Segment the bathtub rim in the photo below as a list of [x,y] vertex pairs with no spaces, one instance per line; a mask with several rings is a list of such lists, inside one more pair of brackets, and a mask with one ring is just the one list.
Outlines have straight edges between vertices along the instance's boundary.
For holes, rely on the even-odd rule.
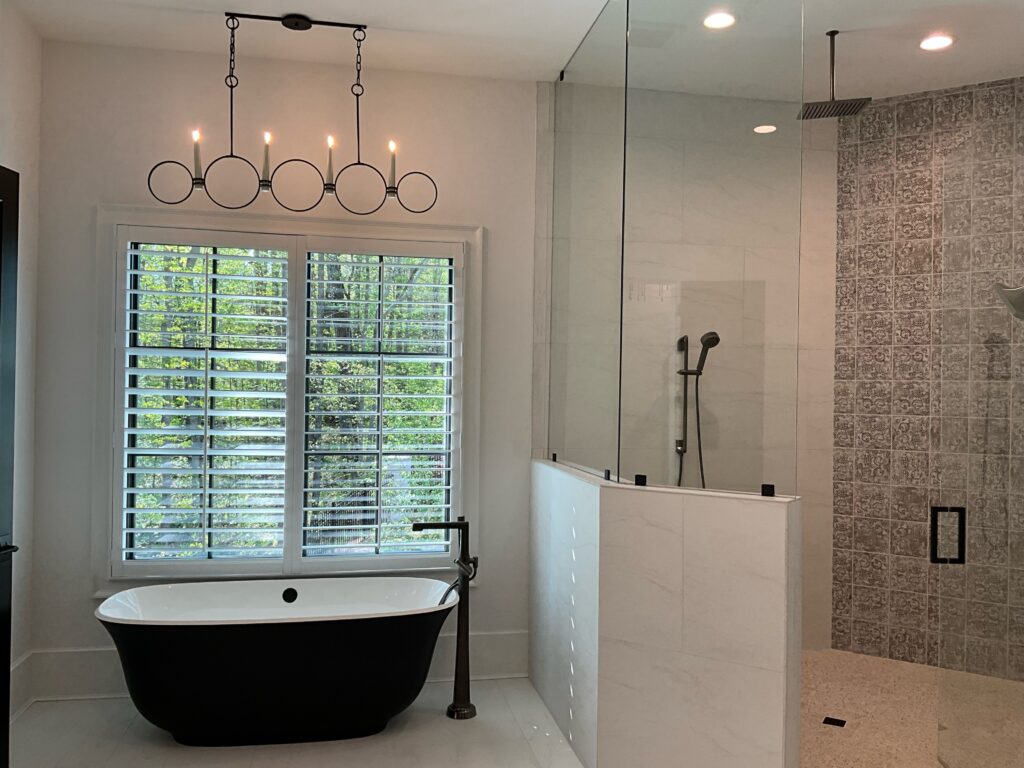
[[341,576],[308,578],[206,580],[149,584],[131,587],[117,592],[103,600],[93,613],[101,623],[141,626],[185,627],[196,626],[241,626],[265,624],[307,623],[379,619],[424,614],[450,610],[458,604],[460,597],[457,589],[452,589],[448,594],[444,603],[414,609],[354,614],[334,614],[227,619],[130,618],[110,615],[104,612],[104,606],[125,593],[139,591],[155,591],[199,585],[248,584],[274,584],[284,589],[314,582],[373,580],[383,579],[428,581],[448,589],[451,585],[447,582],[437,579],[427,579],[416,577],[383,575],[371,576],[345,577]]

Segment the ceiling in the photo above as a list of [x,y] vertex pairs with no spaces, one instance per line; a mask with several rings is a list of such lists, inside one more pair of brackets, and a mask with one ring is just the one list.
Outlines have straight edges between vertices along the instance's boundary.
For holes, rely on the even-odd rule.
[[[586,32],[606,0],[339,0],[16,0],[44,37],[49,39],[196,52],[225,53],[227,41],[223,11],[279,16],[293,11],[316,19],[366,24],[370,28],[364,50],[364,64],[369,67],[522,80],[553,80]],[[238,34],[238,55],[350,64],[354,52],[348,30],[317,28],[300,34],[288,31],[275,24],[244,20]]]
[[[653,0],[630,0],[631,26],[630,85],[654,89],[791,101],[828,97],[826,30],[839,27],[838,96],[885,96],[1024,75],[1024,0],[805,0]],[[176,50],[224,53],[223,10],[272,15],[298,11],[314,18],[365,23],[370,28],[364,56],[367,67],[526,80],[553,80],[601,11],[603,0],[329,0],[70,0],[19,0],[45,38]],[[239,54],[348,64],[353,52],[344,31],[316,28],[299,38],[272,23],[248,22],[239,31]],[[625,0],[612,0],[574,63],[575,75],[589,82],[613,83],[622,81],[621,26]],[[734,29],[711,33],[700,24],[709,9],[725,7],[739,18]],[[956,45],[946,52],[927,54],[916,45],[925,35],[940,30],[956,36]]]
[[[794,101],[828,98],[828,44],[824,32],[837,27],[841,32],[837,42],[837,97],[884,97],[1024,75],[1024,0],[805,0],[647,0],[630,0],[629,82],[631,87],[747,98]],[[569,68],[570,78],[584,83],[622,83],[622,34],[623,0],[611,0]],[[738,22],[729,30],[709,31],[701,23],[709,10],[725,7],[734,13]],[[918,48],[921,39],[938,30],[955,36],[956,44],[944,52],[927,53]]]

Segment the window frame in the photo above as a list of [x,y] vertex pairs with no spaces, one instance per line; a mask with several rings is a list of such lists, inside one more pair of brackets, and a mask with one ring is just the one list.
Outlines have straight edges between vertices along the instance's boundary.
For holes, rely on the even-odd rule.
[[[453,553],[309,558],[301,557],[305,367],[306,260],[310,251],[337,251],[389,256],[434,256],[453,260],[452,401],[452,518],[462,514],[473,520],[477,482],[466,484],[466,462],[477,463],[471,446],[478,445],[479,368],[467,373],[467,353],[476,362],[479,345],[479,301],[480,275],[467,282],[467,254],[472,251],[473,241],[431,237],[435,232],[423,230],[424,237],[416,233],[377,231],[372,234],[323,232],[324,226],[311,226],[309,234],[295,235],[295,222],[281,232],[271,227],[193,227],[110,223],[106,229],[113,239],[115,275],[108,285],[113,289],[111,328],[115,342],[99,360],[109,359],[112,429],[110,435],[110,461],[105,508],[106,545],[103,570],[97,569],[98,595],[110,591],[102,586],[108,581],[320,576],[334,574],[451,571]],[[175,242],[222,247],[269,247],[288,251],[288,379],[284,554],[280,559],[214,559],[163,561],[121,559],[125,362],[128,244],[135,242]],[[474,432],[467,444],[467,423]],[[475,307],[466,299],[476,294]],[[482,232],[477,229],[478,243],[482,244]]]

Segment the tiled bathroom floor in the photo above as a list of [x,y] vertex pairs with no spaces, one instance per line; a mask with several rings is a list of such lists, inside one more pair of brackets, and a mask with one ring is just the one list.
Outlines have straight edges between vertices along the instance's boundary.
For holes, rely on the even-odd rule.
[[364,739],[308,744],[234,748],[193,748],[178,746],[168,735],[144,721],[127,698],[49,702],[36,702],[15,721],[12,731],[12,768],[204,768],[329,768],[333,766],[381,768],[582,768],[528,680],[474,681],[473,695],[479,714],[475,720],[456,722],[445,718],[444,710],[451,697],[451,684],[428,684],[413,706],[393,720],[382,734]]
[[[12,732],[12,766],[16,768],[324,768],[359,765],[368,768],[449,768],[456,765],[478,768],[582,768],[528,680],[523,679],[474,682],[474,698],[480,713],[476,720],[454,723],[442,714],[451,696],[450,684],[428,684],[417,702],[378,736],[358,740],[296,745],[214,749],[182,747],[141,718],[127,698],[35,703],[15,721]],[[1024,764],[1024,684],[837,651],[806,652],[803,658],[801,768],[1021,768]],[[848,720],[844,729],[821,724],[825,715]]]
[[[805,652],[802,685],[801,768],[1021,768],[1024,764],[1024,683],[1015,682],[838,651]],[[825,715],[848,720],[844,729],[821,724]]]

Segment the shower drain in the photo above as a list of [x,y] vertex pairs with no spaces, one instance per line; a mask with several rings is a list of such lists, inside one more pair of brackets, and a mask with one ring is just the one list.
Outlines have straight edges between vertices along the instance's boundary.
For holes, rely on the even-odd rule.
[[823,719],[822,723],[826,725],[838,727],[845,727],[847,721],[843,719],[827,716]]

